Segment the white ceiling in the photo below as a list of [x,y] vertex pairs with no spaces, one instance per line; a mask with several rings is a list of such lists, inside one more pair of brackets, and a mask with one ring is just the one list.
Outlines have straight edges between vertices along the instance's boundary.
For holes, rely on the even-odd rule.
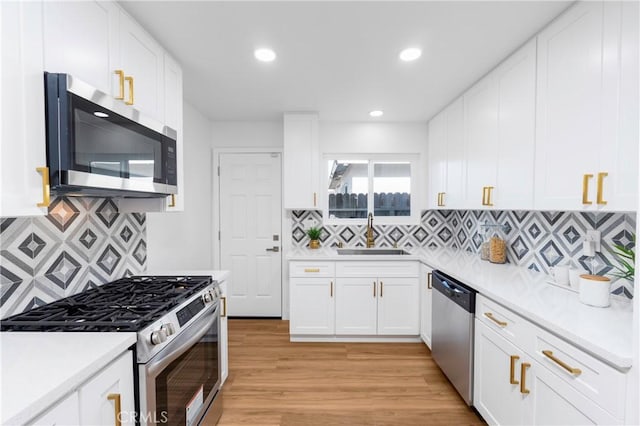
[[[183,66],[185,98],[211,120],[278,120],[284,111],[318,111],[322,120],[353,121],[426,121],[566,8],[571,2],[558,1],[382,2],[239,2],[129,1],[123,3],[124,8],[148,30]],[[398,58],[399,51],[408,46],[421,46],[423,56],[414,63],[403,63]],[[254,49],[266,46],[273,48],[278,57],[274,63],[258,63],[253,56]],[[369,118],[368,111],[381,108],[386,114],[380,119]]]

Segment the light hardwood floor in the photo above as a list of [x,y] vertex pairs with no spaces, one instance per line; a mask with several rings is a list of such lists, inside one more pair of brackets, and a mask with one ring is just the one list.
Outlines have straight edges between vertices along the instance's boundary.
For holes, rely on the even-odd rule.
[[[229,324],[229,376],[223,387],[223,413],[219,426],[244,425],[281,426],[306,425],[354,425],[480,425],[485,423],[462,400],[433,361],[429,349],[422,343],[382,344],[358,343],[289,343],[288,321],[230,319]],[[205,419],[203,426],[213,425]]]

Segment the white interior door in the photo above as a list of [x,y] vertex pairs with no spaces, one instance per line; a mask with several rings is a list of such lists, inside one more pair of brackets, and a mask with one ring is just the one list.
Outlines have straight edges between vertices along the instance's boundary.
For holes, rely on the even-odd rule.
[[219,160],[220,174],[220,200],[219,204],[221,269],[232,271],[233,284],[228,291],[228,308],[230,316],[245,316],[278,317],[282,316],[281,305],[281,158],[280,153],[222,153]]

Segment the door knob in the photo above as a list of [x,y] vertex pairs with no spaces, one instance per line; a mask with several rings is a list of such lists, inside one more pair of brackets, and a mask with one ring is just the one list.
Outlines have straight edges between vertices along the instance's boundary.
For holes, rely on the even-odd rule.
[[273,252],[278,252],[280,251],[280,247],[276,246],[275,246],[271,248],[267,248],[266,251]]

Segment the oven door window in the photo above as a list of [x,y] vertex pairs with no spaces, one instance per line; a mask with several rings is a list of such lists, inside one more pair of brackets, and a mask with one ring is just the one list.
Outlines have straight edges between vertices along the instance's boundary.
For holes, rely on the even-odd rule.
[[72,119],[71,128],[73,142],[72,147],[71,158],[74,170],[91,173],[159,183],[165,183],[166,179],[163,172],[163,139],[162,135],[140,125],[75,95],[70,94]]
[[174,425],[190,425],[195,424],[204,409],[209,402],[208,397],[217,389],[219,377],[218,342],[219,320],[216,320],[207,333],[190,349],[165,368],[155,379],[156,397],[156,412],[157,418],[167,419],[167,424]]

